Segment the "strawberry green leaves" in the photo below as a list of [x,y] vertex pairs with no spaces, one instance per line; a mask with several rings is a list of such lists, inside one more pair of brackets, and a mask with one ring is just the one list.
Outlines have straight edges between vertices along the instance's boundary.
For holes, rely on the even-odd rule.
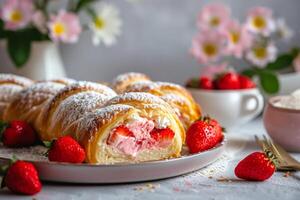
[[280,85],[277,74],[276,72],[267,69],[253,68],[252,69],[248,69],[242,72],[242,74],[246,76],[251,77],[257,76],[259,79],[260,84],[262,89],[268,94],[275,94],[279,91],[280,87]]
[[0,138],[2,138],[2,135],[4,131],[8,126],[9,124],[5,122],[1,121],[0,122]]

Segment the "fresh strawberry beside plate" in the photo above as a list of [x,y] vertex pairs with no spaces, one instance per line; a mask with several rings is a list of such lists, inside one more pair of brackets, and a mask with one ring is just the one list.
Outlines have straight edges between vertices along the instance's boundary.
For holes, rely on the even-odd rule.
[[219,123],[215,120],[208,117],[205,117],[201,119],[194,122],[189,128],[187,132],[186,139],[186,143],[189,149],[190,153],[196,153],[204,151],[209,149],[217,145],[223,138],[223,134],[222,130],[223,130]]
[[4,177],[2,181],[1,187],[8,187],[11,191],[15,193],[29,195],[33,195],[41,191],[42,185],[39,178],[38,173],[35,167],[32,163],[24,161],[16,161],[9,166]]
[[36,141],[37,140],[37,136],[35,132],[31,126],[27,123],[24,121],[18,120],[14,120],[9,123],[1,123],[2,127],[2,141],[4,145],[4,146],[11,147],[25,147],[33,145]]
[[85,151],[79,144],[79,143],[70,136],[63,136],[54,141],[53,142],[48,153],[48,157],[50,161],[63,162],[76,163],[80,163],[84,162],[85,158]]
[[267,157],[265,153],[261,152],[254,152],[249,155],[239,162],[235,169],[235,175],[239,178],[252,181],[262,181],[266,180],[271,177],[274,173],[276,169],[276,168],[273,162]]

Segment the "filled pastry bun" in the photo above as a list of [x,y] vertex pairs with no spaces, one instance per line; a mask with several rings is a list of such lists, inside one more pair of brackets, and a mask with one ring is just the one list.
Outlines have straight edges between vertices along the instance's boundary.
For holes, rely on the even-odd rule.
[[15,75],[9,74],[0,74],[0,120],[3,120],[3,116],[4,112],[8,105],[19,92],[23,89],[33,84],[33,83],[34,82],[29,79]]
[[46,140],[50,141],[64,135],[69,134],[68,127],[69,129],[69,125],[86,114],[96,109],[101,107],[110,99],[117,95],[114,91],[108,87],[104,85],[90,82],[81,81],[70,85],[61,90],[48,101],[47,101],[39,115],[35,125],[35,128],[38,132],[42,140]]
[[178,157],[180,154],[185,135],[183,127],[173,109],[164,101],[158,97],[147,93],[128,93],[116,97],[107,102],[105,106],[86,115],[72,124],[73,137],[80,142],[85,149],[86,153],[87,163],[108,164],[128,162],[132,163],[164,159]]
[[129,86],[137,82],[144,81],[151,81],[151,80],[147,75],[140,73],[132,72],[128,72],[130,73],[126,73],[118,75],[114,80],[113,78],[112,87],[118,94],[124,93],[124,90]]
[[173,83],[163,82],[155,82],[142,81],[129,85],[123,92],[146,92],[158,96],[168,103],[173,107],[182,123],[183,123],[185,129],[187,129],[193,122],[201,117],[201,112],[200,107],[195,101],[189,92],[183,87],[179,85]]
[[14,120],[23,120],[33,125],[41,110],[47,101],[52,97],[60,90],[65,87],[67,83],[60,81],[45,81],[37,82],[29,87],[22,90],[17,94],[9,104],[7,108],[5,109],[3,119],[8,122]]

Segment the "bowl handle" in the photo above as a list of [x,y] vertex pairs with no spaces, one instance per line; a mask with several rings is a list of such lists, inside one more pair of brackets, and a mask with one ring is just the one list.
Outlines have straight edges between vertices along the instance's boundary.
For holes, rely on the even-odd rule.
[[[260,94],[246,94],[242,96],[241,111],[241,117],[245,117],[249,115],[257,116],[258,115],[262,112],[264,104],[263,96]],[[256,103],[255,107],[251,108],[247,108],[247,106],[251,100],[252,102],[254,99]]]

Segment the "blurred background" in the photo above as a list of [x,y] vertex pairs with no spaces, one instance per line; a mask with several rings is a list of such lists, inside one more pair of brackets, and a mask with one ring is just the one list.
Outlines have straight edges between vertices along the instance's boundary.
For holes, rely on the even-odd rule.
[[[254,6],[268,6],[274,10],[274,14],[285,18],[287,24],[294,30],[295,34],[289,44],[284,42],[280,44],[280,49],[285,50],[292,44],[299,45],[300,37],[299,33],[300,27],[299,18],[300,0],[254,0],[248,1],[226,0],[213,1],[211,0],[138,0],[134,3],[129,3],[125,0],[106,0],[116,5],[120,9],[120,13],[123,23],[121,36],[117,38],[117,43],[109,48],[102,45],[96,47],[92,45],[90,33],[86,32],[81,35],[78,43],[74,44],[64,44],[60,45],[61,54],[68,76],[76,79],[97,81],[98,80],[109,81],[115,76],[123,72],[132,71],[143,72],[150,75],[155,80],[161,80],[182,83],[192,76],[198,76],[200,70],[200,66],[197,62],[189,53],[192,37],[197,33],[196,22],[196,17],[202,6],[208,3],[217,2],[225,3],[232,8],[233,16],[236,16],[241,22],[245,19],[247,9]],[[6,52],[0,47],[0,58],[6,65],[0,67],[0,72],[11,72],[13,67],[9,65],[9,60]]]

